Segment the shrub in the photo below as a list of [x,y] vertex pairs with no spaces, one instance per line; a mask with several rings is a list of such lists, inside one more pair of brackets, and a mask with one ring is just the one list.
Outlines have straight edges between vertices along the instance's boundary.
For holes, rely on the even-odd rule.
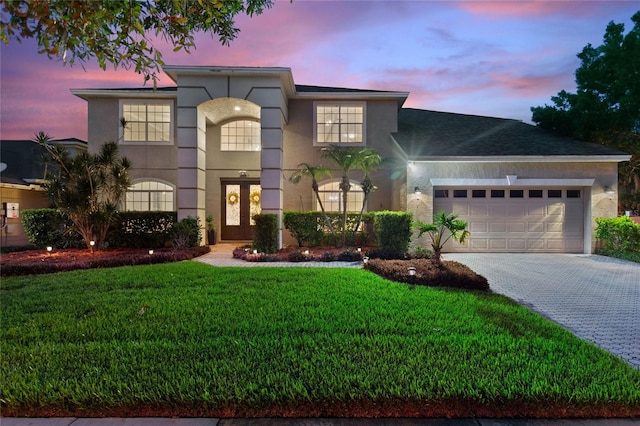
[[129,211],[127,212],[119,212],[116,216],[115,220],[108,233],[106,239],[111,247],[155,248],[169,246],[173,237],[172,232],[173,225],[177,222],[177,212],[141,212]]
[[596,232],[596,237],[604,241],[604,249],[615,250],[632,250],[630,251],[640,250],[640,224],[637,224],[628,217],[623,216],[615,218],[596,218],[597,225]]
[[417,246],[414,250],[410,257],[414,259],[431,259],[433,253],[429,250],[421,246]]
[[[371,271],[376,274],[393,281],[419,285],[488,291],[489,285],[485,277],[477,274],[466,266],[457,262],[449,261],[443,261],[439,267],[428,259],[402,260],[389,260],[373,259],[364,265],[364,268]],[[416,268],[416,274],[412,277],[408,271],[410,267]]]
[[309,260],[307,256],[302,252],[300,250],[297,250],[290,252],[287,257],[288,262],[304,262]]
[[172,242],[172,247],[175,249],[182,249],[199,246],[202,239],[200,231],[200,219],[189,216],[179,221],[174,223],[171,230]]
[[28,238],[30,243],[37,247],[43,247],[50,246],[58,248],[77,247],[83,246],[82,237],[72,230],[72,223],[64,219],[60,213],[54,208],[46,208],[44,209],[26,209],[21,212],[21,220],[25,233]]
[[358,261],[362,260],[361,252],[356,251],[349,248],[348,248],[338,253],[337,258],[337,260],[342,261]]
[[366,252],[366,255],[371,259],[383,259],[387,260],[400,259],[404,259],[406,258],[405,254],[395,249],[391,248],[386,248],[382,249],[378,248],[379,249],[373,249]]
[[278,218],[276,214],[257,214],[253,216],[255,223],[255,235],[253,243],[253,247],[261,253],[276,253],[278,246]]
[[376,237],[378,248],[385,250],[393,250],[404,254],[408,252],[409,241],[411,237],[412,221],[412,214],[404,212],[380,211],[374,213],[374,230]]
[[323,231],[319,224],[322,220],[320,212],[299,212],[285,211],[283,214],[283,225],[297,241],[299,247],[306,246],[314,247],[321,244],[323,237]]
[[331,262],[336,260],[336,255],[331,251],[327,251],[323,252],[319,260],[325,262]]

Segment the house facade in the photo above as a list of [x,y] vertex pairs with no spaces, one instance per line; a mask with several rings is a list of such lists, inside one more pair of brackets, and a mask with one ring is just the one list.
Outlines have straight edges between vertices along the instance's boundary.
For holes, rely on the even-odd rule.
[[[27,245],[29,242],[21,221],[21,211],[28,209],[47,208],[52,205],[46,197],[42,186],[48,165],[44,160],[45,150],[38,144],[31,140],[1,140],[0,146],[0,247]],[[72,157],[81,152],[87,152],[87,142],[74,138],[51,140],[51,144],[65,147]]]
[[[222,241],[242,241],[252,239],[252,215],[259,212],[278,214],[281,222],[283,210],[305,211],[318,209],[309,181],[293,185],[288,179],[302,163],[330,165],[322,157],[322,148],[332,144],[374,149],[383,157],[396,159],[396,167],[376,171],[372,177],[378,188],[369,198],[367,210],[408,210],[419,220],[427,221],[439,210],[452,211],[470,222],[472,237],[466,245],[447,247],[455,251],[548,251],[590,253],[594,246],[593,225],[595,217],[617,215],[617,164],[630,158],[626,154],[595,145],[557,137],[518,121],[402,108],[409,93],[297,85],[289,68],[166,66],[164,70],[176,86],[156,89],[73,89],[72,93],[88,101],[88,147],[94,153],[106,140],[119,140],[122,154],[133,160],[132,185],[125,199],[125,210],[177,210],[179,218],[212,216],[218,228],[217,238]],[[321,196],[328,211],[341,209],[337,173],[319,182]],[[363,195],[358,180],[353,180],[347,208],[359,211]],[[285,230],[280,230],[280,244],[294,242]]]

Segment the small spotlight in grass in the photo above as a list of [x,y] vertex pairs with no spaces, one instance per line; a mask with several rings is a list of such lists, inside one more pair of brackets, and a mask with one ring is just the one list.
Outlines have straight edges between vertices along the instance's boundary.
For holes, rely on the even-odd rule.
[[416,268],[414,267],[409,267],[408,270],[410,276],[415,276],[416,274]]
[[363,259],[363,263],[366,264],[369,262],[369,257],[367,256],[366,255]]

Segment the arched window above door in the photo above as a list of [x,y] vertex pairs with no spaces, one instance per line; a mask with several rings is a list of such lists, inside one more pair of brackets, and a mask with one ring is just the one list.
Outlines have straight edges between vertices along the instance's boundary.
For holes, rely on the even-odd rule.
[[221,151],[260,151],[261,147],[261,127],[259,122],[248,120],[235,120],[221,125]]

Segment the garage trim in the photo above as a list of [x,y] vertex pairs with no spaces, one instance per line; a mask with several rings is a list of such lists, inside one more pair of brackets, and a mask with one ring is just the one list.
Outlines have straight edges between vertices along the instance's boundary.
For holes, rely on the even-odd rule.
[[430,182],[432,186],[516,186],[569,186],[592,187],[596,179],[528,179],[530,178],[520,179],[516,176],[510,175],[504,178],[492,179],[477,179],[435,178],[431,178]]

